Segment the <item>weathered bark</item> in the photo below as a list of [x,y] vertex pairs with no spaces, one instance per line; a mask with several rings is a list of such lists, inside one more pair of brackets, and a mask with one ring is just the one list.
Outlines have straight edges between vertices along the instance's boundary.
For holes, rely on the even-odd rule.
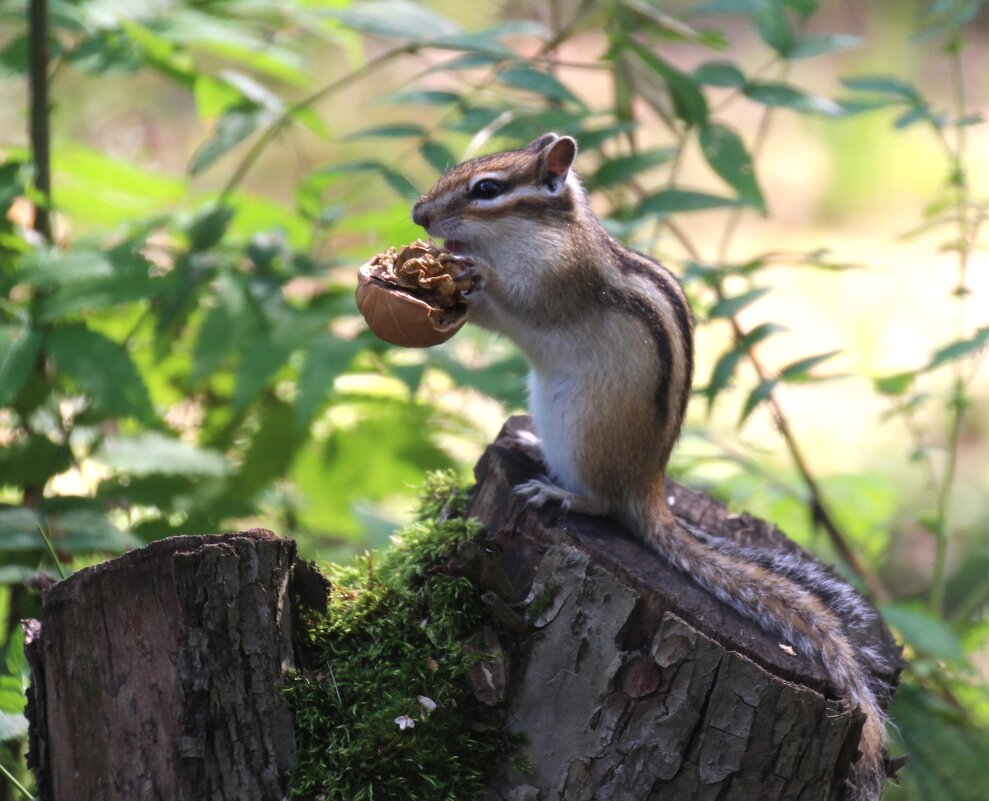
[[[541,467],[500,440],[488,449],[476,468],[477,478],[468,513],[484,522],[485,530],[441,569],[468,575],[484,589],[496,627],[484,627],[469,643],[482,660],[473,672],[474,692],[483,703],[504,709],[508,725],[525,737],[513,760],[495,771],[487,801],[682,801],[700,799],[743,801],[841,801],[844,777],[855,757],[862,720],[829,695],[827,677],[819,665],[789,653],[772,637],[704,592],[611,521],[525,508],[511,488],[538,473]],[[296,611],[325,604],[326,581],[295,555],[295,544],[263,530],[230,535],[168,539],[77,574],[45,593],[43,619],[25,623],[33,683],[29,694],[30,754],[42,801],[282,800],[294,747],[291,717],[279,693],[285,669],[303,659]],[[670,485],[676,513],[713,534],[737,538],[753,546],[802,552],[765,522],[731,514],[701,493]],[[890,688],[896,683],[900,653],[885,627],[856,635],[878,653],[873,673]],[[524,418],[512,418],[506,429],[529,425]]]
[[[488,450],[477,467],[477,484],[468,513],[486,524],[478,555],[465,567],[499,598],[497,605],[525,612],[529,627],[511,646],[511,676],[506,695],[508,725],[526,737],[514,763],[495,783],[488,797],[508,801],[675,801],[728,798],[734,801],[824,801],[843,798],[845,777],[855,757],[862,720],[828,695],[828,680],[820,665],[787,652],[775,638],[701,590],[611,521],[528,509],[512,494],[512,487],[538,473],[539,465],[498,442]],[[670,483],[676,514],[714,534],[738,538],[754,546],[802,551],[763,521],[731,514],[711,498]],[[883,654],[874,671],[885,685],[896,686],[900,652],[887,629],[880,625],[860,638]],[[525,418],[513,418],[507,429],[529,425]]]
[[36,775],[41,801],[188,801],[249,799],[282,801],[294,747],[291,715],[279,693],[284,670],[292,664],[288,584],[295,557],[295,543],[259,529],[232,535],[170,538],[77,573],[45,593],[42,621],[28,621],[25,626],[32,677],[28,714],[31,724],[29,761]]

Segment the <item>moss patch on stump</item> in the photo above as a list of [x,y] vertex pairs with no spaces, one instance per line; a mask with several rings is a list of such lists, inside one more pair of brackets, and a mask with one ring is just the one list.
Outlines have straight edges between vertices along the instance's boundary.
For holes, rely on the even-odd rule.
[[475,584],[454,570],[454,553],[477,534],[481,524],[463,517],[468,493],[448,474],[433,474],[426,483],[416,522],[402,532],[388,550],[363,556],[350,566],[330,566],[331,590],[327,614],[309,616],[305,633],[313,669],[292,675],[286,689],[295,716],[296,752],[290,797],[306,801],[469,801],[482,797],[491,767],[501,764],[518,740],[504,729],[501,709],[483,704],[474,694],[470,671],[485,656],[476,645],[486,627],[495,626]]

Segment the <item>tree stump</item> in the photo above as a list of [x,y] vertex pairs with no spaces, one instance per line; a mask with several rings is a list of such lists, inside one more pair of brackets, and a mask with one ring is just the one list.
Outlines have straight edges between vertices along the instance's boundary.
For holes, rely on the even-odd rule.
[[[486,801],[677,801],[730,798],[734,801],[841,801],[848,769],[855,759],[862,719],[830,696],[822,667],[790,653],[769,635],[698,588],[611,521],[524,507],[511,489],[539,472],[540,466],[499,439],[480,460],[469,510],[486,528],[444,567],[468,576],[482,588],[494,622],[469,640],[481,658],[473,673],[474,692],[483,703],[504,710],[504,720],[524,738],[513,758],[493,769]],[[45,592],[42,620],[25,622],[33,683],[29,693],[30,754],[41,801],[283,801],[294,747],[292,718],[280,694],[284,672],[304,657],[298,636],[299,609],[325,606],[327,584],[309,564],[296,559],[294,542],[259,529],[230,535],[170,538],[80,572]],[[749,545],[803,552],[763,521],[727,514],[724,507],[699,493],[670,485],[676,513],[713,534],[741,539]],[[899,650],[882,624],[860,638],[877,652],[874,674],[892,693],[899,669]],[[526,418],[512,418],[505,431],[529,425]]]
[[[713,598],[609,520],[528,509],[512,493],[512,487],[539,474],[540,465],[500,442],[507,431],[529,427],[528,418],[512,418],[476,467],[477,483],[468,512],[486,525],[476,579],[497,596],[497,606],[525,611],[528,626],[513,644],[506,700],[508,725],[526,738],[513,764],[529,766],[504,771],[488,794],[491,801],[689,801],[726,798],[735,801],[830,801],[844,797],[844,780],[854,760],[863,718],[829,695],[828,682],[821,665],[793,654],[756,625]],[[668,489],[677,516],[712,533],[768,549],[784,548],[814,559],[764,521],[732,514],[707,496],[670,482]],[[882,623],[858,636],[879,654],[873,673],[891,695],[901,667],[900,650]]]
[[295,560],[295,543],[260,529],[227,536],[177,537],[162,540],[101,565],[82,570],[45,592],[42,621],[26,621],[26,647],[33,674],[29,695],[30,757],[41,801],[192,801],[237,799],[283,801],[294,748],[292,718],[279,692],[284,670],[292,665],[289,580]]

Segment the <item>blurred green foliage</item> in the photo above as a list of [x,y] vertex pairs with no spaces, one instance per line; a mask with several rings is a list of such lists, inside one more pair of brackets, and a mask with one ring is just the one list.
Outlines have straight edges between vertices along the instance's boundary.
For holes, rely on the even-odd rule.
[[[476,10],[400,0],[313,0],[132,3],[48,2],[51,108],[27,107],[27,122],[53,121],[52,198],[37,186],[36,150],[18,134],[4,130],[0,143],[0,761],[22,777],[24,663],[17,619],[37,613],[39,573],[53,573],[42,532],[71,569],[159,537],[261,524],[298,539],[309,554],[327,557],[385,543],[411,490],[428,470],[453,467],[463,472],[491,429],[480,410],[522,407],[524,364],[515,351],[481,333],[466,331],[449,344],[421,353],[398,352],[373,338],[354,316],[354,267],[377,250],[415,238],[409,205],[447,166],[479,151],[511,146],[552,129],[578,137],[584,180],[609,229],[638,248],[660,254],[680,269],[699,321],[699,339],[721,344],[697,377],[697,400],[676,470],[726,500],[769,517],[873,593],[906,645],[910,664],[894,707],[894,739],[911,758],[891,799],[983,799],[989,796],[989,698],[984,679],[989,661],[989,542],[984,515],[959,527],[952,512],[963,450],[988,438],[973,415],[973,389],[989,338],[977,314],[972,268],[989,208],[971,170],[973,146],[986,129],[967,97],[969,41],[984,39],[985,9],[981,0],[940,0],[901,7],[917,51],[932,52],[948,88],[930,94],[907,74],[848,74],[830,96],[793,78],[807,61],[830,66],[833,55],[871,42],[828,27],[839,14],[818,0],[715,0],[662,4],[649,0],[569,0],[508,5],[500,19],[483,21]],[[773,130],[794,120],[828,128],[846,163],[834,183],[843,192],[853,172],[875,173],[862,142],[921,134],[931,141],[942,175],[921,220],[903,219],[899,232],[935,237],[956,262],[954,292],[927,300],[959,320],[954,337],[928,341],[928,357],[907,370],[871,376],[874,400],[911,440],[912,460],[899,468],[820,475],[784,394],[824,392],[835,350],[825,347],[775,363],[765,356],[786,328],[751,311],[790,272],[818,270],[835,282],[850,266],[825,251],[737,248],[738,230],[785,207],[761,169]],[[100,130],[107,105],[118,97],[162,122],[195,115],[206,129],[180,170],[154,169],[139,155],[120,157],[75,130]],[[0,1],[0,87],[26,91],[31,50],[25,2]],[[750,428],[760,415],[772,421],[783,445],[778,459],[719,434],[719,419]],[[262,170],[271,153],[285,153],[300,136],[316,143],[326,162],[302,165],[299,180]],[[931,566],[915,587],[898,581],[894,558],[917,539],[930,544]],[[912,471],[921,490],[911,498],[897,486]],[[51,206],[51,235],[37,212]],[[105,104],[94,120],[88,97]]]

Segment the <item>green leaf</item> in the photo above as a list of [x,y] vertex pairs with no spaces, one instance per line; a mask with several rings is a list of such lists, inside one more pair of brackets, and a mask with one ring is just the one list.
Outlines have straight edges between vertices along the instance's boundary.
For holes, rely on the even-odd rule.
[[428,105],[447,105],[458,102],[462,96],[454,92],[434,90],[416,90],[385,95],[374,100],[374,104],[387,104],[392,105],[405,104]]
[[421,194],[421,190],[415,186],[404,172],[399,172],[385,165],[380,165],[381,174],[385,181],[398,195],[407,200],[412,201],[418,200]]
[[651,69],[663,78],[670,90],[677,116],[692,126],[706,123],[708,116],[708,108],[706,100],[697,82],[690,76],[679,70],[645,47],[633,42],[630,47]]
[[875,390],[881,394],[894,397],[903,395],[909,388],[912,384],[915,378],[915,373],[911,372],[903,372],[875,378],[873,382]]
[[322,333],[307,349],[298,380],[298,392],[295,402],[295,411],[296,419],[300,427],[304,427],[326,401],[336,378],[345,372],[356,354],[363,347],[359,339],[345,340],[328,333]]
[[416,137],[421,137],[426,135],[426,131],[422,126],[414,124],[392,124],[372,127],[358,130],[348,135],[348,139],[366,137],[399,138]]
[[329,11],[329,16],[336,18],[348,27],[366,34],[413,41],[423,41],[442,36],[451,36],[461,33],[461,28],[448,18],[417,3],[406,0],[366,0],[342,11]]
[[428,140],[421,143],[419,147],[419,151],[423,158],[437,173],[442,174],[457,163],[457,160],[453,153],[445,146],[435,141]]
[[218,244],[226,233],[235,214],[235,208],[225,204],[211,204],[206,207],[196,214],[187,229],[190,252],[196,253],[208,250]]
[[240,105],[243,101],[243,95],[235,88],[229,84],[210,75],[202,74],[195,77],[194,94],[198,116],[202,121],[213,120],[234,106]]
[[839,103],[824,97],[810,94],[787,84],[771,82],[752,82],[744,87],[743,93],[753,101],[772,107],[786,108],[800,113],[815,114],[837,117],[846,114],[845,110]]
[[288,472],[298,449],[308,440],[306,428],[297,424],[297,418],[289,404],[271,396],[266,396],[258,405],[258,410],[248,427],[250,439],[233,484],[233,492],[240,497],[250,497],[261,491]]
[[829,53],[856,48],[862,45],[863,41],[862,37],[846,34],[803,34],[798,39],[796,43],[787,54],[790,59],[810,58]]
[[708,0],[693,9],[693,14],[751,14],[758,10],[764,0]]
[[674,188],[662,190],[645,198],[638,209],[638,214],[667,214],[693,212],[714,209],[736,207],[740,205],[738,200],[715,195],[706,192]]
[[753,162],[740,138],[735,132],[723,125],[706,125],[700,129],[700,145],[706,160],[713,170],[730,186],[737,192],[740,200],[764,213],[766,209],[764,199],[756,178]]
[[49,518],[54,544],[57,550],[63,550],[72,553],[118,553],[141,546],[142,542],[129,532],[123,531],[113,524],[102,514],[94,509],[76,508],[67,510]]
[[757,287],[735,296],[721,298],[712,306],[708,314],[708,319],[730,318],[752,303],[769,293],[770,289],[766,287]]
[[444,126],[449,130],[462,133],[475,134],[491,126],[494,121],[506,114],[506,109],[487,107],[471,107],[462,109],[459,115]]
[[474,388],[486,395],[494,398],[510,408],[526,406],[526,378],[528,371],[528,366],[523,357],[517,351],[513,351],[485,366],[466,365],[453,356],[448,348],[433,348],[428,353],[430,364],[434,365],[448,374],[459,386]]
[[335,172],[375,172],[381,175],[385,182],[403,198],[409,200],[417,200],[421,193],[405,174],[397,171],[384,163],[376,161],[362,161],[358,162],[351,162],[324,168],[326,175]]
[[726,88],[739,88],[745,85],[746,79],[742,71],[734,63],[722,61],[705,62],[692,72],[693,79],[702,84]]
[[143,55],[145,62],[166,76],[187,88],[193,88],[197,74],[194,61],[188,53],[148,27],[130,19],[121,18],[117,21],[126,33],[130,42],[137,46]]
[[989,325],[978,329],[971,337],[953,342],[941,348],[934,353],[929,363],[924,369],[933,370],[946,364],[975,354],[982,350],[989,341]]
[[752,14],[753,21],[760,36],[767,44],[783,56],[787,56],[796,41],[794,29],[785,11],[781,0],[761,0]]
[[658,148],[605,160],[599,167],[591,180],[592,184],[599,188],[603,188],[626,183],[632,178],[658,165],[666,163],[672,159],[676,152],[675,148]]
[[216,280],[213,298],[215,303],[206,314],[200,329],[193,355],[192,381],[198,383],[215,371],[234,350],[248,332],[260,324],[258,315],[240,276],[230,273],[224,273]]
[[20,263],[22,278],[32,286],[42,288],[53,288],[81,281],[114,277],[113,264],[107,255],[101,252],[76,251],[68,252],[53,249],[48,251],[36,250],[24,255]]
[[116,471],[134,476],[143,476],[156,474],[171,475],[212,476],[216,477],[224,475],[228,470],[223,454],[201,448],[158,432],[148,431],[134,436],[115,435],[106,439],[94,458]]
[[757,326],[744,335],[741,340],[741,344],[747,348],[753,347],[773,334],[788,331],[787,327],[774,323],[762,323]]
[[249,344],[246,352],[242,357],[236,369],[236,379],[233,406],[236,411],[242,411],[258,396],[275,374],[286,364],[293,349],[288,343],[277,341],[272,338],[260,338]]
[[845,77],[841,79],[842,85],[849,89],[870,92],[888,96],[892,98],[913,104],[923,102],[921,93],[914,85],[898,77],[875,75],[871,76],[857,76]]
[[744,350],[734,349],[723,353],[713,368],[710,380],[703,391],[708,403],[709,410],[720,393],[730,384],[738,365],[744,356]]
[[497,78],[503,84],[510,87],[521,89],[538,94],[549,99],[570,102],[582,107],[584,103],[553,75],[549,73],[537,71],[526,66],[516,66],[499,72]]
[[255,107],[237,107],[226,112],[221,116],[211,137],[196,150],[191,159],[188,168],[190,175],[198,175],[256,131],[272,122],[276,115],[268,109]]
[[928,108],[924,106],[916,106],[907,109],[897,117],[894,123],[895,130],[903,130],[918,122],[925,121],[932,121],[938,128],[937,121],[933,116]]
[[44,544],[38,532],[38,527],[43,524],[44,518],[37,510],[24,507],[0,508],[0,550],[13,551],[40,551],[44,549]]
[[805,18],[810,16],[816,12],[818,8],[820,0],[783,0],[783,5],[797,13],[800,17]]
[[0,329],[0,406],[10,405],[26,382],[34,366],[42,341],[42,335],[28,326],[2,325]]
[[958,638],[946,623],[918,605],[900,603],[898,604],[881,605],[880,609],[886,621],[898,630],[905,641],[921,653],[927,656],[960,666],[966,662],[965,652]]
[[742,410],[738,424],[740,427],[758,406],[770,398],[778,382],[777,379],[764,379],[751,391],[746,400]]
[[[905,749],[910,759],[909,766],[901,772],[901,787],[894,798],[922,801],[985,801],[987,794],[985,765],[989,764],[989,735],[985,727],[973,721],[970,715],[959,712],[955,704],[948,704],[941,695],[921,690],[912,682],[905,682],[898,688],[890,710],[891,718],[897,722],[891,729],[893,736],[900,740],[899,749]],[[978,692],[975,687],[965,688]]]
[[44,321],[54,321],[72,314],[154,298],[168,288],[169,278],[152,275],[151,265],[138,250],[140,243],[125,242],[111,250],[96,254],[60,254],[56,250],[44,255],[44,267],[32,272],[30,280],[53,290],[39,302],[37,317]]
[[842,351],[836,350],[816,355],[798,360],[784,367],[780,372],[780,380],[789,383],[798,383],[812,379],[809,372],[816,366],[832,358]]
[[[0,566],[0,587],[21,584],[31,577],[36,571],[31,567],[24,565],[19,565],[9,564]],[[2,703],[0,703],[0,708],[2,708]]]
[[69,380],[82,392],[89,396],[94,408],[105,417],[132,417],[149,423],[153,419],[154,413],[147,387],[126,349],[117,343],[83,325],[71,325],[57,328],[49,333],[44,346],[57,365],[58,373]]
[[24,486],[29,485],[44,486],[51,477],[67,470],[72,464],[72,455],[67,446],[53,442],[46,436],[40,433],[13,442],[0,449],[0,475],[7,484]]
[[476,69],[491,66],[505,61],[502,57],[488,53],[471,52],[450,59],[435,65],[428,70],[429,73],[466,70]]

